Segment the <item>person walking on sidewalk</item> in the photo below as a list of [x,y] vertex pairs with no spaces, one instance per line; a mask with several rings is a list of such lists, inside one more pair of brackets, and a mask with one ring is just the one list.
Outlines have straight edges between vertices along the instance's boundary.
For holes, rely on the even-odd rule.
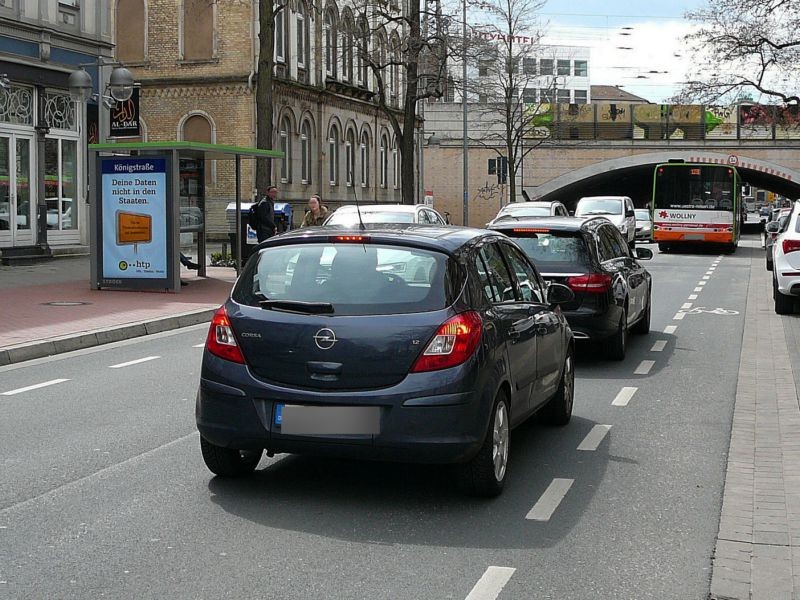
[[321,198],[317,193],[311,196],[308,202],[308,206],[309,210],[306,213],[300,227],[320,226],[323,224],[329,213],[328,208],[321,204]]
[[256,233],[257,239],[259,243],[275,235],[276,228],[274,210],[274,205],[278,192],[276,186],[269,186],[265,195],[255,204],[250,209],[249,225]]

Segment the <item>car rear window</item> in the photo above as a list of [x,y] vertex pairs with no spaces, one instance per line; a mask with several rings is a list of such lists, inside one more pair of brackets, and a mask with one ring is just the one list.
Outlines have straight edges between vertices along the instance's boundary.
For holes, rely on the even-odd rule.
[[622,214],[622,200],[611,198],[584,198],[579,201],[575,213],[576,216],[580,216],[608,214]]
[[546,206],[525,206],[523,207],[515,207],[511,209],[501,211],[498,217],[509,215],[517,217],[532,216],[550,216],[550,208]]
[[232,299],[241,304],[258,307],[261,300],[322,303],[331,303],[335,314],[354,315],[369,315],[422,312],[439,310],[451,305],[460,289],[458,282],[458,270],[454,262],[445,254],[429,250],[387,245],[346,243],[307,243],[294,245],[266,248],[248,262],[233,291]]
[[650,221],[650,214],[648,210],[641,209],[637,209],[636,211],[635,209],[635,218],[638,220]]
[[583,271],[591,265],[591,259],[583,236],[578,232],[548,231],[522,228],[503,230],[507,236],[512,237],[539,269],[542,273]]
[[[365,224],[400,223],[414,223],[414,213],[410,212],[368,211],[361,211],[361,221]],[[359,225],[359,219],[358,212],[353,210],[338,211],[332,215],[326,224],[330,225],[355,226]]]

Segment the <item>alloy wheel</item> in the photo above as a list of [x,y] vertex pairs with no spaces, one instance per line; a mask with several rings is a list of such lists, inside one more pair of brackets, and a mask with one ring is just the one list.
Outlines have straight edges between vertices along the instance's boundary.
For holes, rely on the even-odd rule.
[[507,466],[509,447],[509,430],[506,403],[500,400],[496,409],[493,430],[493,443],[492,454],[495,478],[498,482],[503,480]]

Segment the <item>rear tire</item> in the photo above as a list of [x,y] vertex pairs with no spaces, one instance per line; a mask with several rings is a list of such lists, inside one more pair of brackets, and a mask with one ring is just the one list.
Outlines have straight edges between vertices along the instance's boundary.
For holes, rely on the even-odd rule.
[[477,454],[468,462],[459,467],[460,483],[463,490],[469,495],[481,497],[495,497],[501,493],[506,479],[510,446],[510,427],[507,395],[502,390],[496,397],[489,424],[483,444]]
[[777,286],[777,282],[773,277],[774,308],[777,314],[785,315],[794,313],[795,298],[781,293]]
[[542,414],[543,419],[547,424],[555,426],[563,426],[569,423],[571,418],[574,401],[574,361],[572,348],[566,355],[560,383],[558,389],[553,397],[544,408]]
[[651,309],[652,299],[651,290],[648,290],[647,307],[644,315],[633,327],[631,331],[636,334],[643,335],[649,334],[651,321]]
[[621,361],[625,358],[627,343],[627,311],[624,311],[617,329],[616,333],[609,338],[604,343],[604,352],[607,357],[612,360]]
[[257,466],[264,450],[240,450],[222,447],[213,444],[201,436],[200,440],[203,459],[209,470],[216,475],[223,477],[241,477],[251,474]]

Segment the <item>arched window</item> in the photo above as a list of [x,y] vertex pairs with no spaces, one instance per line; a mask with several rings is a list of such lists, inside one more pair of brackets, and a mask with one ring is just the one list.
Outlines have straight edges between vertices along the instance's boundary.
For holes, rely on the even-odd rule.
[[341,57],[342,67],[342,79],[350,84],[353,80],[353,65],[354,39],[354,20],[348,9],[343,15],[341,28],[342,32]]
[[274,16],[274,31],[275,61],[283,64],[286,60],[286,53],[288,39],[287,30],[287,24],[288,20],[286,14],[288,10],[287,5],[280,7],[276,7],[277,11]]
[[115,19],[116,37],[116,55],[119,62],[136,63],[146,61],[146,50],[145,43],[147,36],[145,4],[143,0],[118,0]]
[[392,144],[392,151],[393,173],[393,185],[394,189],[399,189],[400,173],[400,160],[396,138]]
[[183,0],[182,58],[187,61],[196,60],[209,60],[213,58],[215,53],[214,32],[214,23],[215,3],[204,0]]
[[338,36],[338,23],[333,8],[329,8],[325,14],[325,54],[326,74],[331,77],[337,78],[337,68],[338,56],[337,52]]
[[359,20],[357,31],[356,50],[356,74],[357,84],[363,87],[367,87],[367,77],[369,49],[369,31],[366,19],[362,16]]
[[339,146],[340,140],[338,127],[334,124],[330,127],[329,141],[328,139],[329,147],[328,155],[329,165],[329,181],[331,185],[337,185],[338,183]]
[[184,121],[182,129],[182,139],[186,141],[192,141],[206,143],[213,143],[213,132],[211,123],[204,115],[192,115]]
[[292,154],[291,141],[291,123],[288,116],[285,116],[281,119],[279,132],[280,142],[280,150],[285,155],[281,160],[280,174],[281,182],[286,183],[291,181],[291,158]]
[[369,135],[365,130],[361,135],[360,146],[361,172],[361,186],[366,188],[369,184],[369,176],[370,172],[369,165],[369,159],[370,155],[369,150]]
[[311,165],[311,143],[312,137],[310,124],[308,120],[304,120],[301,126],[300,132],[301,154],[301,180],[303,184],[308,184],[312,182]]
[[346,163],[346,186],[353,186],[354,180],[355,137],[354,130],[348,130],[346,137],[345,145]]
[[386,135],[382,135],[380,145],[380,187],[385,189],[388,185],[388,140]]

